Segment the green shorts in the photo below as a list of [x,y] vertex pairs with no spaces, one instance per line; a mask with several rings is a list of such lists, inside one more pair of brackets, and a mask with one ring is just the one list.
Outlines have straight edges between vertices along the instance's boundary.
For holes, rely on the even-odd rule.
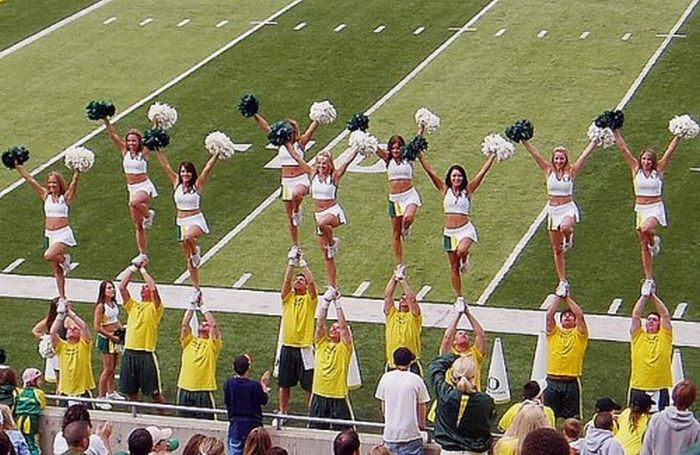
[[280,352],[280,357],[278,379],[278,385],[282,388],[290,388],[296,386],[298,382],[303,390],[311,392],[313,380],[313,369],[305,370],[301,353],[301,348],[286,346],[283,345]]
[[547,377],[547,386],[543,393],[543,397],[544,405],[551,407],[557,418],[581,418],[582,414],[582,409],[580,380],[577,378],[568,380],[558,379]]
[[[216,408],[212,391],[191,391],[179,388],[178,387],[177,401],[177,405],[190,407],[211,408]],[[215,420],[215,414],[205,412],[187,411],[180,411],[179,414],[182,417]]]
[[135,395],[141,390],[144,395],[156,395],[161,393],[161,388],[160,373],[155,352],[126,349],[123,354],[121,365],[119,380],[119,388],[121,392],[127,395]]
[[[350,403],[349,398],[334,398],[324,397],[313,393],[309,409],[309,417],[318,417],[347,420],[354,420],[354,414]],[[342,431],[353,427],[350,425],[341,425],[318,422],[309,422],[309,428],[320,429],[330,429],[336,431]]]
[[98,350],[103,354],[118,354],[119,352],[115,343],[111,340],[101,334],[97,334],[96,341],[95,343]]

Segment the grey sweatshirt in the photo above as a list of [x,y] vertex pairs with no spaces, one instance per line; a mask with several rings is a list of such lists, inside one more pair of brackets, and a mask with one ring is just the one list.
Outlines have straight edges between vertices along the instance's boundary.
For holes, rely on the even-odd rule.
[[673,406],[669,406],[658,414],[653,415],[649,422],[644,438],[642,449],[640,455],[675,455],[679,454],[686,448],[696,443],[700,442],[700,424],[694,417],[692,411],[680,411]]
[[612,431],[593,427],[590,427],[587,432],[581,448],[580,455],[625,455],[622,445],[616,440]]

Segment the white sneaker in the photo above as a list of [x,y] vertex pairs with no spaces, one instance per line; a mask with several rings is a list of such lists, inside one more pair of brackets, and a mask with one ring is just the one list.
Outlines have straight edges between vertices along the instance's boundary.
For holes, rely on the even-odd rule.
[[202,294],[201,290],[196,288],[195,288],[190,295],[190,300],[189,298],[190,303],[197,305],[201,302]]
[[338,297],[338,294],[337,289],[332,286],[328,286],[322,297],[329,302],[333,301],[334,300]]
[[149,211],[148,209],[148,216],[143,219],[142,226],[145,229],[149,229],[152,227],[155,217],[156,213],[154,210],[150,209]]
[[340,244],[340,242],[339,238],[335,237],[333,238],[334,244],[327,247],[327,258],[330,259],[334,258],[337,255]]
[[141,253],[135,257],[131,260],[131,264],[135,266],[140,268],[143,264],[147,258],[146,254]]
[[202,258],[201,257],[201,250],[200,246],[196,246],[195,249],[194,253],[190,257],[190,261],[193,267],[197,269],[200,267]]
[[396,266],[394,273],[394,278],[397,280],[401,280],[406,278],[406,267],[404,264],[400,264]]
[[658,235],[654,235],[653,240],[654,241],[653,245],[649,245],[649,249],[652,257],[655,257],[659,255],[661,251],[661,237]]
[[463,274],[467,273],[470,267],[470,255],[468,254],[464,259],[460,259],[459,272]]
[[655,290],[655,283],[653,279],[645,279],[641,287],[641,291],[640,292],[642,296],[648,297],[652,295]]
[[455,302],[454,305],[455,310],[461,313],[465,311],[467,307],[467,305],[466,301],[463,296],[458,296],[460,297],[457,297]]
[[562,242],[562,252],[566,252],[573,248],[574,242],[573,231],[569,236],[565,237],[564,238]]
[[402,226],[401,236],[403,240],[406,240],[410,238],[411,236],[411,226],[405,227]]
[[[108,403],[99,402],[95,402],[95,407],[101,410],[108,411],[112,409],[112,405]],[[107,397],[100,397],[97,399],[104,399]]]
[[303,217],[303,210],[300,206],[297,211],[293,212],[291,219],[292,219],[292,223],[294,226],[298,226],[301,224]]
[[126,399],[126,397],[120,394],[116,391],[114,391],[114,392],[106,394],[106,398],[110,400],[121,401],[127,400]]
[[289,251],[287,257],[290,260],[296,260],[299,254],[299,247],[296,245],[292,245],[292,246]]
[[569,284],[567,280],[560,280],[557,287],[555,293],[558,297],[563,298],[564,298],[568,295],[569,291]]
[[70,254],[64,253],[64,259],[60,264],[61,269],[63,270],[64,276],[68,274],[71,270],[71,258]]

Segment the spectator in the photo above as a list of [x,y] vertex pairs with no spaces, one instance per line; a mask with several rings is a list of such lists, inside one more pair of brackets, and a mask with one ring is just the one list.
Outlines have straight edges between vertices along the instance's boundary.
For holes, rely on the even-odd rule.
[[638,455],[641,450],[643,437],[646,431],[651,414],[651,409],[654,402],[647,394],[639,394],[632,398],[631,403],[631,407],[624,410],[617,418],[617,423],[618,429],[615,435],[616,439],[620,442],[624,449],[626,455]]
[[205,434],[197,433],[190,437],[183,449],[182,455],[201,455],[199,451],[200,443],[206,438]]
[[565,420],[562,428],[562,432],[570,447],[572,451],[572,455],[576,455],[580,453],[581,447],[583,440],[581,437],[582,429],[582,425],[580,420],[574,418],[570,418]]
[[[452,352],[438,357],[432,361],[429,367],[429,373],[437,398],[437,403],[435,425],[435,439],[443,451],[469,451],[477,453],[487,453],[491,445],[492,440],[490,431],[495,425],[495,405],[493,399],[486,394],[476,390],[476,363],[472,357],[460,357]],[[446,371],[452,367],[452,373],[449,384],[446,380]],[[461,411],[463,398],[467,399],[465,408]]]
[[607,411],[597,413],[594,419],[594,425],[587,431],[580,451],[581,455],[626,455],[621,443],[615,439],[613,432],[613,423],[614,419],[612,413]]
[[11,409],[6,405],[0,405],[0,414],[2,417],[0,420],[0,428],[6,433],[10,439],[17,455],[28,455],[30,454],[28,446],[21,432],[17,428],[13,419]]
[[595,418],[598,413],[603,413],[605,412],[613,414],[613,424],[612,430],[614,434],[618,431],[617,412],[621,410],[622,406],[609,397],[604,397],[597,400],[595,406],[595,413],[591,419],[584,425],[583,432],[584,435],[587,434],[589,428],[593,427]]
[[144,428],[137,428],[131,432],[128,438],[128,449],[130,455],[148,455],[152,450],[154,446],[153,438],[150,432]]
[[422,436],[419,430],[426,427],[426,404],[430,399],[425,383],[420,376],[411,373],[409,369],[415,358],[414,354],[406,347],[399,347],[393,353],[393,363],[397,368],[393,371],[389,371],[382,376],[377,387],[375,397],[380,400],[385,423],[383,434],[384,445],[396,455],[420,455],[424,454]]
[[685,380],[678,383],[673,389],[672,393],[673,405],[656,414],[650,420],[644,438],[641,455],[675,455],[679,454],[692,445],[700,442],[700,425],[689,409],[696,399],[696,387],[691,381]]
[[[383,309],[386,321],[385,330],[386,362],[386,371],[396,369],[393,359],[393,352],[400,347],[408,348],[414,355],[415,359],[410,366],[409,371],[422,376],[422,367],[420,363],[421,347],[422,316],[420,306],[417,301],[415,293],[410,286],[402,268],[400,274],[395,273],[387,283],[384,293],[384,305]],[[394,295],[399,284],[403,291],[397,304],[394,303]]]
[[[69,407],[64,414],[61,431],[56,434],[53,444],[53,455],[60,455],[67,451],[69,447],[63,434],[63,432],[70,423],[77,421],[85,421],[92,430],[92,425],[87,407],[82,404],[74,404]],[[91,434],[89,438],[89,446],[85,451],[86,455],[111,455],[110,438],[112,430],[112,425],[108,422],[104,422],[98,426],[95,434]]]
[[63,430],[64,436],[68,445],[68,450],[63,453],[63,455],[81,455],[85,454],[90,444],[90,428],[87,422],[83,421],[74,421],[67,425],[65,429]]
[[[56,297],[50,301],[48,311],[46,316],[36,323],[32,329],[32,333],[39,341],[39,350],[40,354],[45,360],[44,378],[47,382],[55,384],[57,390],[60,373],[59,359],[54,350],[51,341],[50,331],[57,314],[57,305],[60,298]],[[58,336],[62,339],[66,339],[66,330],[64,326],[60,326]]]
[[354,429],[348,429],[339,433],[334,440],[333,447],[333,451],[334,455],[360,455],[360,441],[359,436]]
[[542,406],[537,404],[524,404],[514,418],[512,423],[502,438],[494,445],[494,455],[507,455],[519,453],[526,436],[533,431],[542,428],[549,428],[550,424],[545,414]]
[[0,348],[0,369],[7,368],[8,368],[8,365],[6,365],[7,358],[6,356],[6,352],[4,349]]
[[12,443],[7,435],[2,431],[0,431],[0,455],[16,455]]
[[229,378],[224,385],[224,399],[228,414],[229,423],[228,436],[228,455],[242,455],[247,436],[253,428],[262,427],[262,407],[268,403],[270,372],[266,370],[259,382],[249,379],[251,356],[247,354],[238,356],[234,361],[233,366],[236,376]]
[[153,445],[152,452],[159,453],[171,452],[176,450],[179,446],[179,440],[175,438],[172,438],[172,429],[168,428],[161,428],[154,426],[149,426],[145,428],[150,434],[153,441]]
[[46,406],[46,398],[44,392],[39,388],[42,380],[42,374],[37,368],[26,368],[22,376],[24,387],[18,391],[17,402],[15,408],[15,415],[17,418],[17,424],[27,443],[31,454],[36,455],[40,454],[38,439],[39,429],[39,417],[42,411]]
[[285,449],[281,447],[277,446],[272,446],[268,451],[266,455],[288,455],[288,451]]
[[394,455],[392,451],[391,451],[386,447],[382,445],[377,445],[373,447],[367,452],[367,455]]
[[555,430],[551,428],[540,428],[528,434],[521,445],[520,455],[570,455],[569,446],[564,436],[560,434]]
[[201,440],[199,447],[199,454],[210,455],[226,455],[225,446],[222,440],[218,438],[210,436],[206,436]]
[[[523,387],[523,401],[512,405],[503,415],[498,424],[499,429],[504,432],[508,430],[517,414],[525,404],[534,404],[541,405],[542,392],[538,382],[536,381],[528,381]],[[556,422],[553,410],[547,406],[543,406],[543,410],[551,428],[555,428]]]
[[0,369],[0,404],[6,405],[13,409],[15,404],[16,396],[16,389],[18,386],[17,375],[14,369],[10,367]]
[[268,451],[272,446],[271,438],[267,431],[262,427],[257,427],[250,432],[246,440],[243,453],[245,455],[266,455]]

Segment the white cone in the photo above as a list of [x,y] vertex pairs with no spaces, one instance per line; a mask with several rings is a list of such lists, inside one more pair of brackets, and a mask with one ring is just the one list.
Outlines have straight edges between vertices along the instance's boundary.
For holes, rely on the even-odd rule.
[[192,333],[195,337],[198,335],[199,323],[196,311],[191,312],[193,313],[192,317],[190,320],[190,328],[192,332]]
[[[350,390],[353,390],[362,387],[362,380],[358,361],[356,353],[355,345],[353,342],[353,350],[350,362],[347,380],[347,385]],[[349,329],[352,335],[352,332],[349,327]]]
[[486,393],[492,397],[496,404],[501,404],[511,402],[511,397],[508,378],[502,344],[500,338],[495,338],[488,375]]
[[546,379],[547,359],[547,340],[545,331],[541,331],[538,336],[536,348],[532,366],[531,377],[530,379],[538,382]]
[[674,386],[680,382],[685,379],[685,376],[683,364],[682,357],[680,349],[676,348],[673,351],[671,366],[672,376],[672,381]]
[[278,337],[276,351],[274,364],[273,369],[273,376],[278,378],[279,372],[279,367],[281,350],[284,336],[283,331],[283,323],[281,318],[280,320],[280,326],[278,332]]

